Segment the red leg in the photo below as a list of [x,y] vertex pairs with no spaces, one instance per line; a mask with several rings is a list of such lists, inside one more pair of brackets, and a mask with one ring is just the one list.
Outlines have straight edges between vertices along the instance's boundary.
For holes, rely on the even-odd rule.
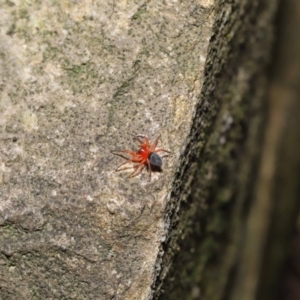
[[141,145],[145,143],[145,142],[140,139],[139,137],[135,137],[135,141],[136,139]]
[[135,159],[127,159],[127,160],[120,165],[119,165],[115,171],[119,171],[124,170],[130,168],[132,168],[132,166],[127,168],[120,169],[120,167],[128,163],[132,162],[136,163],[140,163],[141,162],[140,158],[138,161]]
[[131,167],[133,166],[128,166],[121,169],[119,168],[122,166],[128,163],[127,160],[124,164],[123,162],[120,166],[119,164],[118,168],[114,171],[116,172],[125,170],[133,168]]
[[[149,141],[147,136],[141,135],[136,135],[135,138],[138,142],[142,145],[146,143],[146,146],[148,149],[149,145]],[[145,139],[144,140],[144,141],[140,139],[141,138]]]
[[154,153],[155,152],[161,152],[172,153],[172,152],[164,149],[158,148],[160,149],[155,149]]
[[145,139],[146,140],[147,139],[148,141],[148,137],[145,135],[139,134],[134,137],[139,137]]
[[142,163],[134,168],[136,169],[131,173],[129,177],[134,177],[140,174],[143,170],[145,166],[144,163]]
[[129,150],[113,150],[110,152],[116,155],[121,155],[118,153],[127,153],[133,156],[137,156],[137,153],[133,151]]
[[158,141],[160,137],[160,134],[155,140],[151,146],[150,149],[150,151],[154,151],[158,143]]

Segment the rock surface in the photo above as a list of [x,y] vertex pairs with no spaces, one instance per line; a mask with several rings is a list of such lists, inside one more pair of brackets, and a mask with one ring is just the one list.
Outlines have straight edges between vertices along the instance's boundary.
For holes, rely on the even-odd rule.
[[[61,2],[45,1],[3,1],[0,5],[0,138],[0,299],[151,299],[153,292],[151,287],[161,267],[162,244],[169,229],[164,214],[172,185],[172,179],[179,166],[179,157],[183,153],[203,81],[203,73],[214,15],[211,1],[108,1]],[[122,160],[112,155],[111,150],[124,148],[137,149],[131,134],[147,134],[152,140],[161,134],[160,147],[173,151],[171,156],[164,158],[163,173],[154,173],[151,183],[146,172],[133,179],[127,178],[128,172],[114,172]]]

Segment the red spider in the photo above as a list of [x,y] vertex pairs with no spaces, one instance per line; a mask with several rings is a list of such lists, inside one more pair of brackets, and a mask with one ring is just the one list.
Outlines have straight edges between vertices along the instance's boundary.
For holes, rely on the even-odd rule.
[[[118,150],[110,151],[115,154],[127,160],[119,166],[115,171],[122,171],[128,168],[124,168],[120,169],[122,166],[130,162],[137,163],[134,167],[134,171],[130,175],[129,177],[134,177],[141,173],[146,166],[149,170],[150,176],[150,182],[151,180],[151,172],[154,170],[158,171],[161,170],[162,162],[162,158],[156,153],[161,152],[171,153],[170,151],[159,148],[156,148],[160,136],[159,135],[151,145],[148,138],[148,137],[144,135],[137,135],[133,138],[138,141],[140,145],[139,146],[139,150],[136,152],[129,150]],[[132,156],[129,158],[121,153],[126,153]]]

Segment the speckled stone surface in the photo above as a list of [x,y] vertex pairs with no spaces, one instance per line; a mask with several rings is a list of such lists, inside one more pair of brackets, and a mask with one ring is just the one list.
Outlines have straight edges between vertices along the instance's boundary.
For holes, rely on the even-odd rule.
[[[195,1],[31,1],[8,0],[0,2],[0,299],[152,299],[151,285],[160,266],[157,259],[168,228],[163,217],[172,184],[172,178],[178,167],[178,159],[183,150],[201,89],[203,72],[213,20],[212,0]],[[151,183],[146,172],[130,180],[127,171],[116,173],[115,168],[123,161],[109,153],[114,149],[138,149],[132,138],[133,133],[146,134],[152,140],[161,134],[160,146],[173,152],[164,161],[163,172],[153,174]]]

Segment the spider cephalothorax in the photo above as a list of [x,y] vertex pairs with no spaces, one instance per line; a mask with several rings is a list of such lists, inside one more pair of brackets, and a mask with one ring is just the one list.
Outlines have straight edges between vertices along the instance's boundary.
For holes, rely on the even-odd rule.
[[[158,143],[159,137],[156,138],[154,142],[150,144],[148,137],[144,135],[137,135],[133,138],[138,141],[140,145],[138,151],[135,152],[130,150],[115,150],[111,152],[114,154],[120,156],[127,160],[119,166],[115,171],[121,171],[127,168],[120,168],[124,165],[131,162],[137,164],[133,167],[134,171],[131,173],[130,177],[136,176],[142,172],[145,167],[147,167],[149,171],[150,175],[150,181],[151,179],[151,172],[154,170],[161,170],[162,164],[163,163],[162,158],[158,153],[160,152],[171,153],[170,151],[159,148],[156,147]],[[121,153],[125,153],[130,155],[130,157],[127,157]]]

